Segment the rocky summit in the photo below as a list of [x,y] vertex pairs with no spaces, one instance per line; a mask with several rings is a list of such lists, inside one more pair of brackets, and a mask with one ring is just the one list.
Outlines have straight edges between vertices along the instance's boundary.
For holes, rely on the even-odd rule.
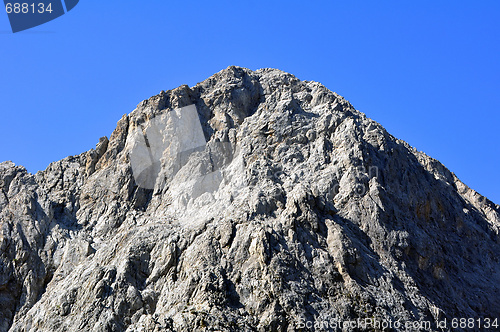
[[0,331],[421,331],[465,331],[494,330],[500,325],[500,207],[468,187],[439,162],[390,135],[381,125],[365,116],[343,98],[315,81],[304,81],[276,69],[251,70],[231,66],[191,88],[185,85],[142,101],[135,110],[120,119],[110,138],[101,137],[95,149],[50,164],[46,170],[32,174],[8,161],[0,164]]

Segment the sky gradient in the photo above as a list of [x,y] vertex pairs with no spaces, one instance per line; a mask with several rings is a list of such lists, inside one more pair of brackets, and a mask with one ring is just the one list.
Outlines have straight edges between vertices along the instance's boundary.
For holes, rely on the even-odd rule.
[[131,112],[143,99],[183,84],[192,86],[232,64],[253,69],[272,67],[292,73],[300,79],[318,81],[343,96],[369,117],[379,122],[392,134],[443,163],[465,183],[498,204],[500,200],[500,182],[497,172],[500,161],[500,133],[498,129],[500,102],[500,1],[467,2],[463,1],[340,1],[208,2],[112,1],[82,0],[72,11],[51,22],[24,32],[12,34],[6,13],[0,14],[0,161],[11,160],[33,172],[45,169],[49,163],[93,148],[101,136],[109,136],[123,114]]

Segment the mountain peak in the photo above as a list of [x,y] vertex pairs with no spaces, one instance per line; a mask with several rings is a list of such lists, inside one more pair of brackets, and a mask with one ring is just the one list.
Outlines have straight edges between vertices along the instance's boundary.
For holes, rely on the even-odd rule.
[[440,163],[392,136],[378,123],[366,117],[343,98],[317,82],[299,80],[294,76],[276,69],[252,70],[231,66],[192,87],[184,85],[142,101],[132,113],[122,116],[110,138],[102,137],[95,149],[51,164],[45,171],[32,175],[7,163],[0,164],[1,271],[0,292],[4,304],[0,310],[0,330],[153,330],[294,331],[320,325],[334,331],[344,322],[363,320],[382,323],[416,322],[436,331],[440,321],[461,317],[494,318],[500,310],[500,283],[500,208],[468,187]]

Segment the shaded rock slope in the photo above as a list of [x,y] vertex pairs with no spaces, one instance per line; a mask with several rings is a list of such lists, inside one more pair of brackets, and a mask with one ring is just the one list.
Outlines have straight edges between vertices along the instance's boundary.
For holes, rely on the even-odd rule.
[[[231,66],[193,87],[184,85],[141,102],[133,112],[122,117],[110,138],[103,137],[93,150],[52,163],[45,171],[32,174],[8,161],[0,164],[0,331],[270,331],[335,330],[334,322],[368,318],[388,322],[429,321],[437,332],[436,321],[461,317],[500,317],[500,207],[469,188],[439,162],[390,135],[383,127],[352,107],[349,102],[317,82],[301,81],[292,75],[273,69],[250,70]],[[190,153],[174,172],[164,167],[155,172],[154,189],[138,186],[129,158],[138,138],[133,135],[151,120],[188,105],[195,105],[206,141],[206,148]],[[199,187],[200,180],[216,173],[218,181]]]

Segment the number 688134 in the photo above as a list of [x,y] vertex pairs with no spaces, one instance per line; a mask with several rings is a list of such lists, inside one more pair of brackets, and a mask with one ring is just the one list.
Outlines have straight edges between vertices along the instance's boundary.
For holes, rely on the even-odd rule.
[[52,11],[51,3],[50,2],[47,6],[43,3],[37,3],[39,4],[31,3],[7,3],[6,6],[6,10],[7,14],[12,14],[10,13],[19,14],[35,14],[52,13],[53,9]]

